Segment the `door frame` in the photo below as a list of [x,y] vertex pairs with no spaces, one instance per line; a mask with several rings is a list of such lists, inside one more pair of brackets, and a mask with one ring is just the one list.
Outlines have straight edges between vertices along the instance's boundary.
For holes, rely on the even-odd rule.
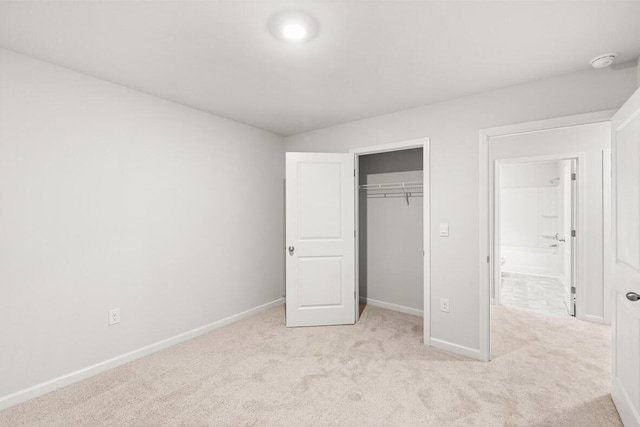
[[493,220],[490,216],[490,195],[491,191],[489,175],[490,165],[489,154],[490,140],[495,137],[542,131],[587,124],[609,122],[617,110],[607,110],[596,112],[522,123],[479,130],[479,250],[478,255],[479,277],[479,354],[480,360],[490,361],[490,310],[491,272],[495,270],[493,264],[496,260],[491,257],[492,251],[491,226]]
[[[423,292],[424,344],[430,346],[431,342],[430,314],[431,308],[430,253],[430,158],[429,145],[430,141],[428,137],[416,139],[351,149],[349,152],[354,155],[355,185],[355,227],[359,234],[359,156],[419,148],[423,148],[423,249],[424,253],[423,262],[424,273],[423,280],[424,285]],[[355,242],[355,273],[356,301],[359,305],[359,237]],[[356,306],[356,322],[360,312]]]
[[[495,260],[500,260],[500,188],[501,179],[500,174],[500,166],[508,165],[546,163],[567,160],[576,162],[575,206],[571,205],[571,214],[575,221],[574,229],[576,230],[575,242],[572,246],[572,276],[571,281],[576,284],[576,317],[584,318],[584,294],[581,286],[577,286],[578,282],[583,284],[585,259],[584,234],[586,204],[585,189],[582,178],[584,175],[585,153],[562,153],[545,155],[499,159],[495,160],[492,210],[489,215],[493,220],[491,241],[493,245],[493,251],[490,256]],[[493,269],[490,273],[490,288],[493,281],[494,293],[494,304],[500,304],[501,274],[501,267],[500,262],[492,262]],[[578,308],[582,310],[578,316]]]

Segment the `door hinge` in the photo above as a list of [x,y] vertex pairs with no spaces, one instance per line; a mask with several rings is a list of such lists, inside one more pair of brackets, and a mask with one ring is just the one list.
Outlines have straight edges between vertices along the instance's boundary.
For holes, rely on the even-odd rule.
[[486,262],[489,263],[490,263],[490,256],[487,256],[486,258]]
[[572,173],[571,178],[572,181],[576,181],[576,173]]
[[355,178],[356,174],[356,170],[354,168],[354,172],[353,170],[354,174],[353,175]]
[[354,238],[356,238],[356,230],[354,230]]
[[577,287],[573,286],[571,288],[571,294],[575,294],[576,292],[576,288]]
[[576,237],[576,230],[571,230],[571,237]]

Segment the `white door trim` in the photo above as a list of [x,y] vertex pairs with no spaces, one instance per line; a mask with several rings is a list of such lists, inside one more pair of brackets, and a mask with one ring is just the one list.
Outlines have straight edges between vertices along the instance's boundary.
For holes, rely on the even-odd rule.
[[[613,204],[612,193],[612,149],[605,149],[602,153],[602,160],[603,210],[603,230],[606,230],[603,234],[603,320],[605,324],[611,324],[611,304],[609,300],[612,294],[613,273],[615,266],[615,261],[613,245],[613,240],[612,209]],[[609,229],[609,233],[605,232]]]
[[494,259],[488,258],[491,252],[490,243],[490,229],[489,206],[490,195],[489,176],[489,144],[492,137],[511,135],[526,133],[594,123],[610,121],[617,110],[608,110],[604,111],[583,114],[504,126],[484,129],[479,130],[479,256],[478,260],[479,264],[479,342],[480,360],[490,361],[490,272],[493,267]]
[[[430,270],[430,163],[429,138],[426,137],[417,139],[352,149],[349,152],[354,154],[356,171],[355,198],[356,213],[355,214],[356,230],[359,230],[358,214],[359,198],[357,165],[358,167],[358,156],[362,155],[373,154],[419,148],[423,148],[423,201],[424,205],[423,210],[423,243],[424,255],[423,259],[424,275],[424,304],[423,308],[424,320],[424,345],[431,345],[430,313],[431,301],[430,297],[431,293]],[[356,292],[358,292],[359,286],[359,247],[358,243],[359,239],[356,239],[356,264],[355,268],[356,276]]]

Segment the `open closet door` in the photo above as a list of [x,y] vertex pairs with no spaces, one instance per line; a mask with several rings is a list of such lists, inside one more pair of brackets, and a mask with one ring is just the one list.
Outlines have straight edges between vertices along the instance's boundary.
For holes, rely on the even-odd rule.
[[613,177],[613,219],[615,223],[613,237],[615,257],[612,310],[612,398],[625,426],[640,426],[640,187],[640,89],[623,106],[612,119]]
[[352,154],[316,153],[286,153],[286,327],[354,324],[356,312],[355,275],[354,161]]

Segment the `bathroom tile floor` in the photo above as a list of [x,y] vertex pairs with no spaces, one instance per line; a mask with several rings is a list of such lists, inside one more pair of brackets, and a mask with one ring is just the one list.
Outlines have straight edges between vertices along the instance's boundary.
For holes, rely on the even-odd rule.
[[507,306],[513,306],[545,312],[564,314],[568,314],[566,306],[564,302],[564,291],[562,282],[558,279],[524,274],[510,273],[502,273],[502,277],[500,299],[500,303]]

